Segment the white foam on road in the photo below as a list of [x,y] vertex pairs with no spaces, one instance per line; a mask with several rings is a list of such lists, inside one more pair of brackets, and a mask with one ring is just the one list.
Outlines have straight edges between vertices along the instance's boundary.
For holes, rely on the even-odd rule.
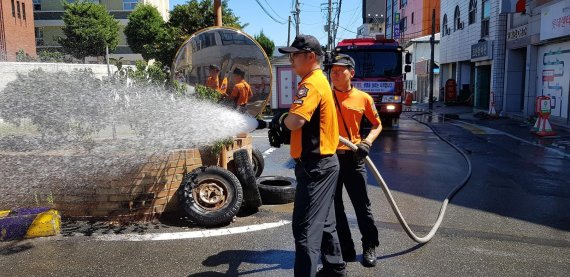
[[276,222],[259,224],[237,227],[216,229],[195,231],[168,233],[137,234],[116,234],[95,236],[94,239],[101,241],[162,241],[169,240],[190,239],[212,237],[217,236],[230,235],[251,232],[274,228],[289,224],[292,221],[284,220]]

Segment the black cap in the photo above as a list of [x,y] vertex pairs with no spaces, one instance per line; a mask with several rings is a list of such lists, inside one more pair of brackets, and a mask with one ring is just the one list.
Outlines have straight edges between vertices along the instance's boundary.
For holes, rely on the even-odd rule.
[[245,71],[242,70],[236,67],[233,71],[233,74],[240,75],[242,77],[246,76],[245,75]]
[[215,64],[211,64],[210,66],[209,64],[209,68],[210,70],[214,69],[220,71],[220,70],[219,66]]
[[283,54],[310,51],[314,52],[318,55],[323,55],[323,51],[319,42],[314,36],[308,35],[299,35],[294,40],[290,47],[278,48],[279,52]]
[[336,65],[347,66],[353,68],[355,68],[355,63],[354,59],[350,56],[345,54],[337,54],[333,59],[332,65]]

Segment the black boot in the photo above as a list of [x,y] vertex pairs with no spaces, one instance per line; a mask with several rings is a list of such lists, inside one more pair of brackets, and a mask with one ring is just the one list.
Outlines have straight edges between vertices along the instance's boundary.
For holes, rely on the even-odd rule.
[[375,249],[375,246],[369,245],[367,246],[363,246],[363,260],[362,262],[365,267],[375,267],[377,262],[377,257]]

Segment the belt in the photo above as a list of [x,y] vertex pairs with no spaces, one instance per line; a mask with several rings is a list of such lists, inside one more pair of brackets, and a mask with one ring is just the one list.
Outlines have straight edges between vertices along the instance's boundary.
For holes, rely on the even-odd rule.
[[306,157],[294,158],[293,160],[297,163],[305,162],[316,161],[326,158],[331,157],[335,154],[331,154],[329,155],[312,156]]
[[338,149],[336,152],[338,154],[344,155],[345,154],[351,154],[354,152],[351,150]]

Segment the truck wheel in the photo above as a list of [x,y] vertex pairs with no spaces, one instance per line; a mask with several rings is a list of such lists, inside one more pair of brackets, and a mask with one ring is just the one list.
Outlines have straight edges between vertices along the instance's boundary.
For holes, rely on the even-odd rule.
[[264,169],[264,160],[263,155],[258,149],[254,148],[253,149],[252,153],[253,155],[252,159],[253,163],[253,169],[255,173],[255,177],[260,177]]
[[255,173],[253,169],[252,163],[250,161],[247,149],[241,149],[234,152],[233,159],[234,157],[236,175],[241,184],[244,194],[244,199],[243,204],[245,208],[256,209],[262,205],[262,201],[258,187],[256,181]]
[[295,198],[296,189],[297,183],[295,179],[287,177],[275,176],[264,176],[257,179],[259,190],[264,204],[285,204],[293,202]]
[[185,175],[178,191],[179,203],[190,219],[197,224],[207,226],[215,226],[230,223],[239,210],[243,200],[243,192],[239,181],[235,175],[229,171],[217,166],[200,167]]

